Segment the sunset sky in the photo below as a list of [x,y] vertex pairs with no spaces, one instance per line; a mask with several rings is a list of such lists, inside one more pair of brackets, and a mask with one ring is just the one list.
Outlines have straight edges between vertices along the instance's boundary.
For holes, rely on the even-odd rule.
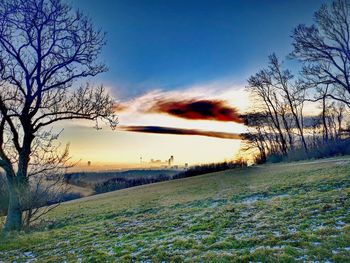
[[[312,24],[312,14],[323,2],[316,0],[274,1],[230,0],[193,1],[113,0],[75,0],[69,2],[90,16],[95,25],[107,33],[107,43],[102,52],[101,58],[107,65],[110,70],[88,81],[96,85],[103,84],[116,99],[116,110],[119,116],[119,126],[115,132],[107,128],[97,131],[91,128],[95,124],[87,122],[68,122],[60,124],[57,128],[65,128],[60,140],[71,143],[71,154],[74,160],[80,160],[83,167],[90,160],[95,167],[115,168],[138,167],[141,156],[144,162],[154,159],[167,160],[172,154],[175,158],[175,164],[216,162],[233,159],[241,146],[237,135],[245,130],[237,116],[250,106],[248,94],[244,90],[247,78],[266,65],[268,56],[273,52],[283,58],[291,51],[290,36],[293,28],[301,23]],[[290,67],[295,68],[294,62],[287,62]]]

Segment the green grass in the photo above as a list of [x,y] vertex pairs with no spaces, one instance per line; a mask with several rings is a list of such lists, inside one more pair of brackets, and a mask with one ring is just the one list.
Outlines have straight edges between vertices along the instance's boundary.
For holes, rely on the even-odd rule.
[[184,179],[131,188],[87,198],[64,204],[46,216],[44,221],[31,232],[2,237],[0,243],[0,262],[23,262],[32,259],[42,262],[185,262],[193,262],[274,262],[317,261],[350,262],[350,158],[339,158],[322,161],[267,165],[215,173]]

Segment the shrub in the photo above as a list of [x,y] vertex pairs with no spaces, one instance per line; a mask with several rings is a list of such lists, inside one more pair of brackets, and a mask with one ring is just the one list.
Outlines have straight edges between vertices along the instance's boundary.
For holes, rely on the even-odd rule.
[[[37,178],[33,177],[30,181],[30,189],[29,193],[22,198],[22,203],[23,209],[25,213],[31,210],[46,206],[51,206],[63,202],[83,197],[79,193],[69,192],[68,186],[64,183],[58,175],[55,177],[43,177]],[[0,174],[0,215],[4,216],[7,214],[8,204],[9,199],[7,185],[5,175]]]
[[102,183],[96,184],[94,188],[94,189],[96,193],[101,193],[118,190],[131,187],[136,186],[153,183],[170,180],[173,177],[161,174],[155,177],[148,177],[130,178],[126,177],[128,176],[123,176],[110,179]]
[[217,163],[207,164],[197,165],[189,168],[189,169],[174,176],[174,179],[190,177],[204,174],[209,173],[221,171],[231,169],[246,167],[247,163],[242,160],[240,160],[236,162],[227,162]]
[[350,155],[350,139],[349,138],[345,139],[341,139],[331,140],[325,142],[321,140],[320,141],[309,146],[307,154],[304,149],[300,147],[288,152],[286,156],[275,154],[271,154],[267,156],[267,162],[275,163],[278,162],[285,161],[289,162],[294,161],[298,161],[310,159],[316,159],[327,158],[337,156]]

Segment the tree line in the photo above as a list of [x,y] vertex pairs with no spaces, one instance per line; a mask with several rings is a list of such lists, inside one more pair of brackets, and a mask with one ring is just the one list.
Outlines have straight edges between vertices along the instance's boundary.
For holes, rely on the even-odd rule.
[[107,180],[103,182],[94,184],[93,186],[95,193],[102,193],[136,186],[154,183],[172,180],[185,178],[190,177],[197,176],[210,173],[222,171],[230,169],[237,169],[246,167],[247,163],[242,159],[236,161],[215,163],[195,165],[188,168],[183,171],[174,174],[164,173],[160,172],[160,173],[156,175],[139,177],[123,176],[117,176],[113,178]]
[[275,161],[286,159],[299,159],[325,157],[333,155],[350,153],[348,113],[350,105],[350,32],[349,28],[350,16],[350,2],[346,0],[337,0],[329,4],[324,4],[314,15],[314,24],[310,26],[304,25],[299,25],[294,29],[291,37],[293,50],[286,59],[297,61],[300,69],[295,75],[275,54],[269,55],[267,66],[250,77],[246,88],[250,93],[254,109],[241,116],[249,130],[241,136],[245,142],[244,150],[255,154],[255,162],[262,163],[270,160]]

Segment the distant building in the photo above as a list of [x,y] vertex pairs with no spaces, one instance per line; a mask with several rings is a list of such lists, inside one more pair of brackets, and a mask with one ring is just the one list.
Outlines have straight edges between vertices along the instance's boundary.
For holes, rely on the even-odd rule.
[[171,166],[174,162],[174,156],[172,155],[169,159],[168,161],[168,165]]

